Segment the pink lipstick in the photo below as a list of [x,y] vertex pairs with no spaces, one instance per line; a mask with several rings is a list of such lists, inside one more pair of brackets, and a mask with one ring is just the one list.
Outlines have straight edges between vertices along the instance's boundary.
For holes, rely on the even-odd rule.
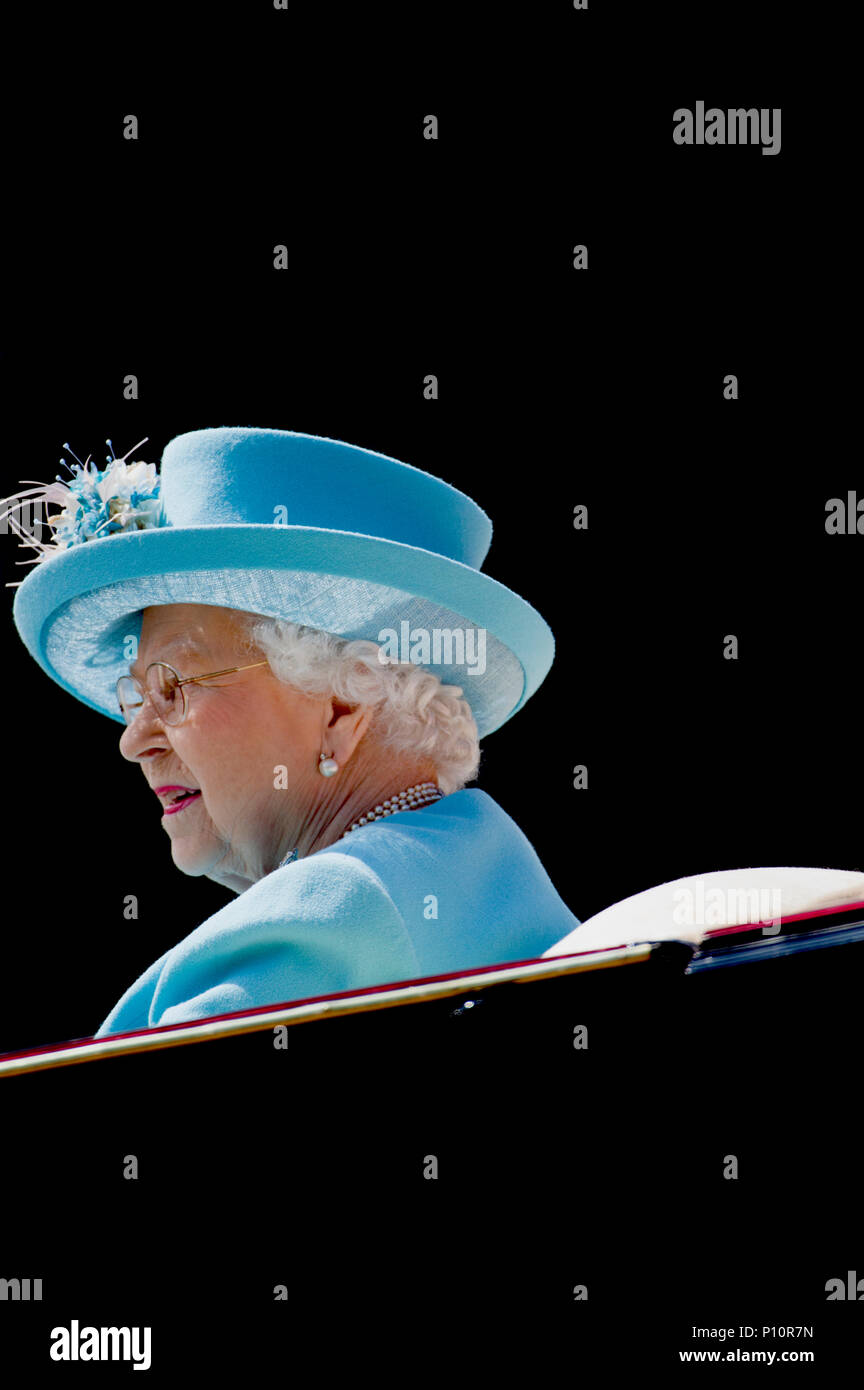
[[155,788],[155,792],[163,802],[164,810],[163,814],[168,815],[177,813],[199,799],[201,795],[200,790],[181,786],[166,785]]

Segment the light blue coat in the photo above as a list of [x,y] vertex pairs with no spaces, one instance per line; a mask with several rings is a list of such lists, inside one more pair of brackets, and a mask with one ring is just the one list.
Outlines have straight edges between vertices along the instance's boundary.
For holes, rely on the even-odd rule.
[[351,832],[331,847],[272,872],[213,915],[151,965],[124,994],[94,1036],[195,1020],[266,1005],[537,956],[581,924],[560,898],[532,846],[512,819],[484,791],[461,790],[419,810],[400,813]]

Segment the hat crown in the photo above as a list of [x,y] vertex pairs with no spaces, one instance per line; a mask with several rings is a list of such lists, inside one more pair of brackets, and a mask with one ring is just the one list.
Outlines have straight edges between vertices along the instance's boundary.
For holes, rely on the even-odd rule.
[[491,522],[481,508],[468,497],[440,479],[386,455],[340,441],[288,431],[240,427],[217,427],[183,433],[168,442],[161,459],[161,493],[167,524],[181,528],[233,524],[278,524],[348,532],[390,540],[430,551],[479,569],[488,551],[492,532]]

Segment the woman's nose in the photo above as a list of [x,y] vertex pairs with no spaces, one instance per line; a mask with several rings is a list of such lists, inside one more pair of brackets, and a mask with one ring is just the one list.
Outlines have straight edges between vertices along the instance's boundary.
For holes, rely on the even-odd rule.
[[150,752],[163,750],[169,745],[163,726],[156,715],[150,698],[146,695],[131,723],[127,724],[119,740],[119,748],[122,756],[131,761],[139,761]]

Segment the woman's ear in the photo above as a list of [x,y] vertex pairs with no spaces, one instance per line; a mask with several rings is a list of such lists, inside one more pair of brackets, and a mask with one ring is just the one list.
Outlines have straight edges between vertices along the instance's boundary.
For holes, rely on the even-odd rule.
[[362,705],[352,706],[333,699],[329,702],[330,716],[326,732],[329,754],[342,766],[348,762],[367,730],[372,719],[373,709]]

